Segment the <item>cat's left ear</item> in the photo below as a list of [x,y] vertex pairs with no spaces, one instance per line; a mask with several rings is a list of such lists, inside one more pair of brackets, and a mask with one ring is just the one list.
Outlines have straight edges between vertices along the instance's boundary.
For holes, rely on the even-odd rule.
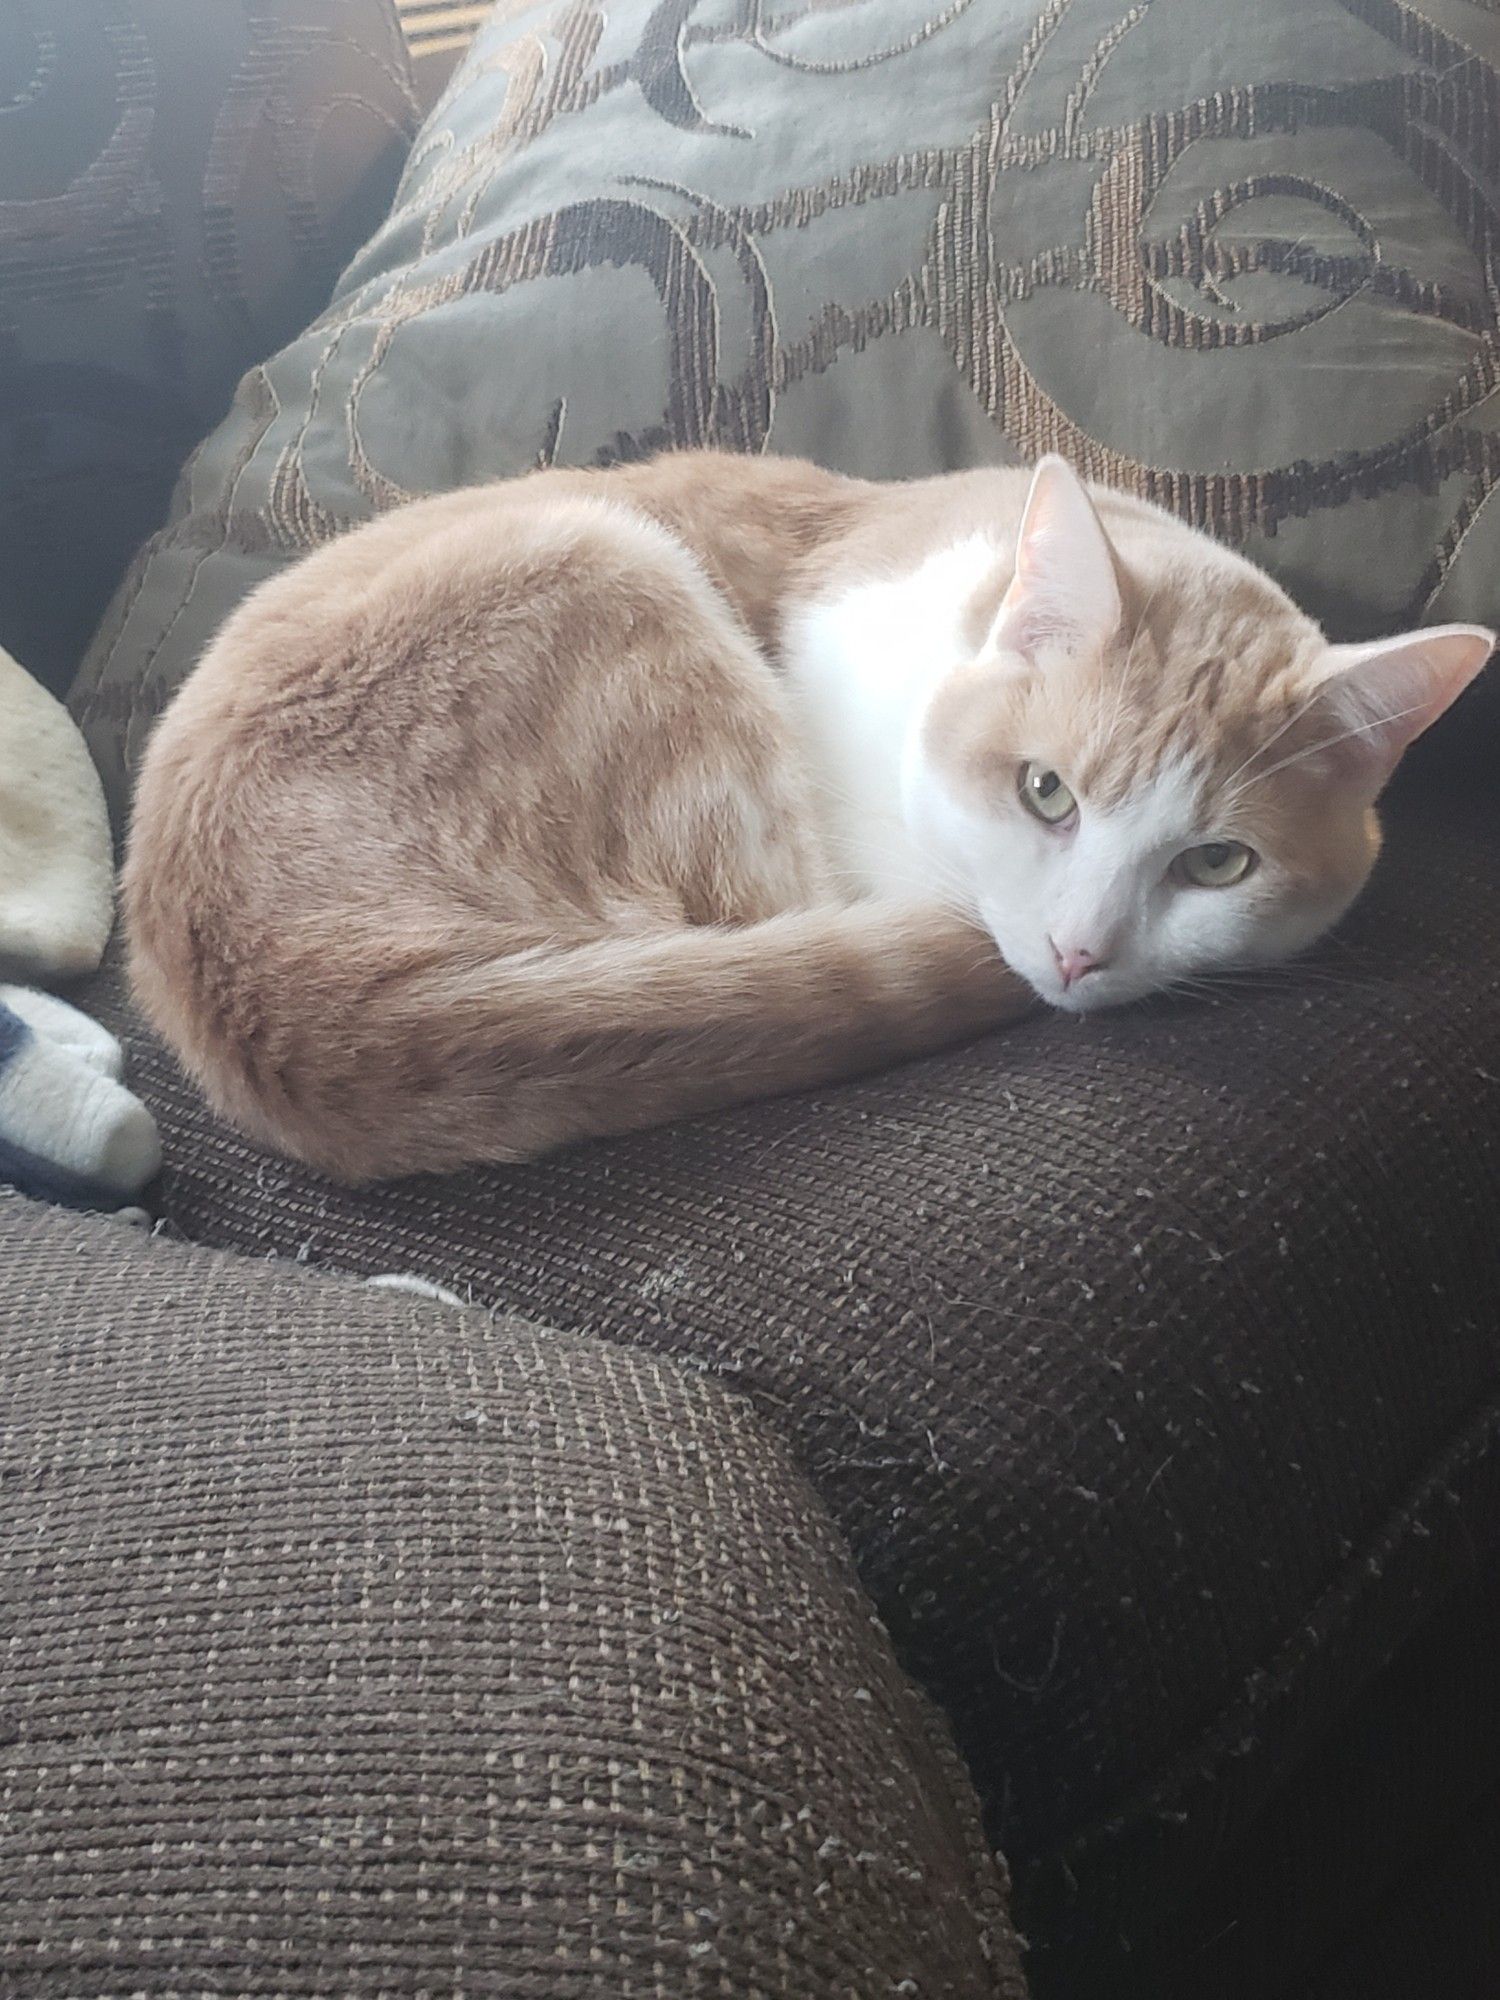
[[1053,651],[1073,655],[1100,652],[1119,631],[1123,610],[1114,556],[1085,485],[1065,459],[1049,454],[1036,465],[1019,532],[1014,573],[986,643],[985,651],[1018,653],[1035,662]]
[[1326,712],[1332,726],[1327,752],[1334,763],[1381,786],[1411,743],[1444,713],[1482,669],[1497,644],[1496,635],[1485,627],[1457,624],[1434,627],[1371,643],[1331,646],[1325,652],[1321,670]]

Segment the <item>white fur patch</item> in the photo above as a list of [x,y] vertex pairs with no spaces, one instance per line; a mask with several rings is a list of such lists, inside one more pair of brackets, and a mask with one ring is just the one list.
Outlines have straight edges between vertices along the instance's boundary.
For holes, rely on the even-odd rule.
[[800,736],[815,787],[815,803],[833,867],[845,889],[867,894],[934,893],[933,865],[918,848],[902,814],[903,766],[913,726],[940,679],[970,657],[961,630],[964,610],[1000,558],[991,539],[977,535],[932,555],[912,572],[855,585],[838,596],[807,604],[789,622],[782,651]]
[[1054,939],[1061,950],[1084,948],[1105,961],[1148,953],[1159,904],[1176,894],[1164,886],[1165,873],[1174,855],[1197,838],[1198,777],[1190,763],[1167,766],[1113,812],[1082,812],[1077,833],[1056,855],[1043,918],[1043,937]]
[[1201,835],[1197,813],[1199,776],[1190,762],[1165,766],[1119,807],[1103,813],[1085,811],[1068,857],[1069,892],[1092,921],[1106,922],[1110,911],[1128,903],[1138,882],[1153,886],[1175,852]]

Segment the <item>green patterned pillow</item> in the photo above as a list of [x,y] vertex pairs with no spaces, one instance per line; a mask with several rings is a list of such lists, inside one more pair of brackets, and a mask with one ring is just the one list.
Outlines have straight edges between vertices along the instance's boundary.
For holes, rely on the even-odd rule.
[[[173,516],[118,599],[81,676],[76,703],[120,805],[147,728],[236,598],[274,567],[365,515],[415,495],[548,463],[595,463],[678,444],[798,453],[859,473],[894,477],[1059,448],[1094,476],[1155,498],[1264,561],[1341,637],[1429,618],[1500,620],[1494,177],[1500,164],[1500,14],[1492,0],[980,0],[582,0],[527,7],[501,3],[417,143],[391,217],[347,273],[328,313],[244,384],[236,408],[184,476]],[[1463,711],[1500,737],[1500,691],[1482,686]]]

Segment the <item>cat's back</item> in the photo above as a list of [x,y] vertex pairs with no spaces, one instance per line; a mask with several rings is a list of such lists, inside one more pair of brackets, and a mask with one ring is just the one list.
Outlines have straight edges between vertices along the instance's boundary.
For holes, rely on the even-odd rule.
[[543,850],[561,799],[576,800],[580,827],[606,808],[624,823],[680,769],[738,770],[766,748],[779,725],[768,664],[735,614],[733,578],[745,568],[744,594],[768,593],[843,483],[798,465],[695,454],[613,471],[552,471],[417,501],[335,539],[252,592],[227,621],[151,736],[137,788],[128,877],[199,875],[212,855],[226,896],[268,907],[288,883],[327,882],[326,852],[389,852],[403,842],[451,857],[478,847]]
[[514,708],[511,720],[525,737],[527,702],[544,700],[604,627],[635,618],[670,617],[695,581],[679,549],[601,472],[539,474],[419,500],[342,534],[255,589],[230,615],[160,722],[149,747],[140,785],[149,794],[153,774],[188,757],[225,775],[224,761],[247,757],[273,771],[333,751],[345,762],[364,754],[374,768],[396,749],[416,750],[437,723],[469,712],[481,679],[488,707]]

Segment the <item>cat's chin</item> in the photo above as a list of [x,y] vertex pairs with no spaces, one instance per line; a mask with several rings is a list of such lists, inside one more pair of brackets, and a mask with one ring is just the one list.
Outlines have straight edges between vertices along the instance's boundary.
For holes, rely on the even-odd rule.
[[1129,1004],[1155,990],[1155,983],[1132,968],[1104,967],[1065,987],[1049,952],[1044,956],[1032,947],[1029,926],[1007,946],[1004,924],[986,910],[982,917],[1001,957],[1012,972],[1024,980],[1041,1002],[1054,1011],[1077,1017]]
[[1097,1010],[1098,1006],[1109,1004],[1107,999],[1096,1000],[1080,990],[1065,988],[1055,972],[1029,969],[1011,957],[1008,961],[1012,970],[1019,973],[1037,996],[1048,1008],[1061,1013],[1078,1016]]
[[1077,1018],[1132,1004],[1145,998],[1158,989],[1150,983],[1107,971],[1100,971],[1066,988],[1054,973],[1040,979],[1028,974],[1028,982],[1048,1006],[1061,1013]]

